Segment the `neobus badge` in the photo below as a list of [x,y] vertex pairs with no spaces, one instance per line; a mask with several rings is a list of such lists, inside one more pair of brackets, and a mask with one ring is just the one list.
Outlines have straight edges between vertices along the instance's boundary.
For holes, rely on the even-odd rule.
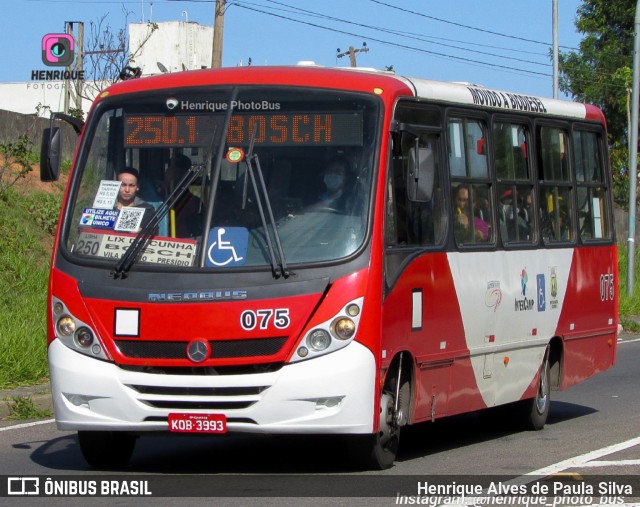
[[244,300],[248,298],[247,290],[211,290],[209,291],[178,292],[172,293],[148,293],[148,301],[153,302],[183,302],[206,301]]

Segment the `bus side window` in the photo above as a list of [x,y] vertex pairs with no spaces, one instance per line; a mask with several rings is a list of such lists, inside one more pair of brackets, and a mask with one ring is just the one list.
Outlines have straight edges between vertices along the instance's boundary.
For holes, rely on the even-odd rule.
[[490,147],[487,139],[488,131],[486,123],[483,119],[452,116],[448,120],[448,141],[449,171],[451,178],[450,192],[453,211],[452,224],[454,239],[457,245],[489,244],[495,240],[494,225],[493,189],[489,174],[487,155]]
[[425,245],[432,245],[438,242],[444,229],[442,221],[444,215],[442,199],[436,198],[441,195],[437,161],[438,157],[437,137],[432,135],[423,135],[418,140],[418,148],[429,148],[434,154],[436,165],[434,180],[434,189],[432,198],[426,202],[417,202],[409,199],[406,182],[411,158],[410,150],[415,148],[416,138],[409,134],[403,133],[397,136],[397,141],[401,146],[399,153],[393,156],[390,167],[389,198],[387,213],[387,243],[397,246]]
[[[445,228],[445,215],[441,189],[439,135],[421,130],[421,126],[439,126],[440,115],[437,109],[422,106],[414,102],[398,108],[396,115],[399,123],[411,124],[411,132],[401,131],[392,133],[393,148],[389,168],[386,237],[386,244],[391,247],[418,246],[429,246],[441,243]],[[407,186],[407,177],[411,160],[415,160],[416,146],[421,153],[429,153],[435,165],[435,171],[432,196],[427,202],[414,201],[409,198]]]
[[452,177],[465,177],[484,178],[488,177],[488,173],[486,137],[487,128],[483,121],[465,118],[451,117],[448,122],[449,142],[449,168]]
[[538,159],[540,170],[541,187],[540,212],[541,228],[543,240],[547,242],[569,242],[575,241],[574,229],[573,206],[572,208],[574,186],[570,176],[568,151],[569,144],[566,130],[558,127],[538,126],[536,130],[538,141]]
[[532,210],[534,191],[526,149],[529,136],[529,129],[525,124],[508,121],[496,121],[493,125],[494,164],[498,181],[497,192],[498,200],[497,211],[500,236],[503,244],[508,245],[512,243],[531,243],[535,240],[534,227],[534,214]]
[[608,201],[608,190],[604,176],[602,157],[602,139],[599,133],[574,130],[573,135],[573,151],[576,170],[578,225],[579,234],[582,241],[609,239],[611,235],[611,227],[609,223],[610,210],[606,209]]
[[[406,258],[414,253],[417,249],[443,244],[446,225],[445,201],[442,189],[440,136],[431,129],[424,129],[423,126],[441,128],[441,118],[439,109],[411,102],[398,105],[396,117],[399,124],[404,123],[410,125],[411,132],[399,130],[391,133],[392,148],[388,167],[386,212],[385,221],[385,276],[389,286],[400,271]],[[429,158],[433,158],[435,172],[434,176],[432,194],[426,202],[411,200],[408,194],[407,179],[411,159],[416,160],[416,146],[419,154],[429,153]]]

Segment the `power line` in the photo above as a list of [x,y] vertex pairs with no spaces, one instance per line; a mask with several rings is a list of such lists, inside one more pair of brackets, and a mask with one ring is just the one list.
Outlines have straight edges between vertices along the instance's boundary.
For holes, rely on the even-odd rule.
[[[393,30],[376,27],[376,29],[385,30],[402,36],[409,35],[420,37],[422,38],[419,40],[426,40],[431,39],[466,44],[494,49],[498,49],[511,52],[523,53],[541,56],[548,56],[548,53],[543,53],[510,48],[504,48],[506,47],[479,43],[476,41],[471,42],[441,37],[431,37],[413,32],[407,32],[406,30],[400,31]],[[266,0],[264,1],[288,7],[294,11],[285,9],[286,12],[299,12],[306,13],[313,16],[349,22],[347,21],[336,18],[297,7],[273,0]]]
[[[482,51],[462,47],[429,40],[417,34],[360,23],[318,13],[273,0],[265,0],[268,2],[283,6],[294,10],[289,10],[285,9],[286,12],[302,13],[313,17],[317,17],[333,21],[336,21],[390,34],[431,44],[437,44],[441,46],[468,52],[480,54],[497,58],[506,59],[539,66],[550,67],[551,63],[544,63]],[[478,45],[479,44],[459,41],[452,41],[468,44]],[[245,4],[263,6],[259,4],[253,4],[249,2],[244,2]],[[510,51],[518,51],[512,49],[502,48],[497,48]],[[444,40],[451,41],[450,39],[441,38],[440,40]],[[537,53],[539,56],[544,54]]]
[[[513,39],[545,46],[547,47],[551,47],[550,43],[501,33],[475,27],[431,16],[404,8],[395,6],[379,0],[369,0],[369,1],[386,7],[429,19],[467,29],[502,37]],[[560,46],[566,49],[573,50],[577,49],[565,46]]]
[[245,5],[240,2],[233,2],[232,5],[251,11],[261,13],[270,16],[322,29],[355,37],[371,40],[382,44],[410,50],[449,59],[506,70],[511,71],[516,71],[528,74],[541,76],[546,78],[551,77],[551,74],[525,69],[514,68],[514,67],[479,61],[468,58],[441,53],[381,39],[356,33],[329,27],[281,15],[276,14]]

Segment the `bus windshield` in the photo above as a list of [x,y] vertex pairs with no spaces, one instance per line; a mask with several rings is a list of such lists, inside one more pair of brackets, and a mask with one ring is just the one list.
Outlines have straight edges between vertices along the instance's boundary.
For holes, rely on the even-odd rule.
[[221,88],[209,89],[173,89],[107,98],[100,103],[87,126],[79,153],[63,232],[68,256],[85,262],[116,264],[146,227],[149,237],[135,254],[135,264],[160,268],[243,268],[260,269],[273,267],[275,262],[291,265],[340,260],[355,253],[364,242],[370,202],[380,103],[378,99],[360,94],[281,87]]

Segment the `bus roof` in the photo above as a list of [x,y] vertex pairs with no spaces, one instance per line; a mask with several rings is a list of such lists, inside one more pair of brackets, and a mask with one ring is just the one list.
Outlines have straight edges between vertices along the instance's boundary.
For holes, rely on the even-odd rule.
[[236,84],[312,86],[323,88],[359,91],[382,94],[395,98],[401,96],[411,96],[450,105],[473,106],[484,109],[509,111],[597,121],[604,124],[604,117],[600,109],[594,106],[576,102],[534,96],[508,91],[492,89],[469,83],[454,83],[399,76],[391,72],[357,68],[331,68],[307,65],[293,66],[259,66],[210,69],[173,73],[130,80],[118,83],[109,87],[107,95],[188,86],[201,86],[221,84]]
[[402,78],[414,88],[415,96],[431,100],[453,104],[468,105],[513,112],[532,113],[576,119],[586,119],[604,122],[603,114],[598,107],[577,102],[534,96],[508,91],[491,89],[479,85],[468,83],[450,83],[417,78]]

